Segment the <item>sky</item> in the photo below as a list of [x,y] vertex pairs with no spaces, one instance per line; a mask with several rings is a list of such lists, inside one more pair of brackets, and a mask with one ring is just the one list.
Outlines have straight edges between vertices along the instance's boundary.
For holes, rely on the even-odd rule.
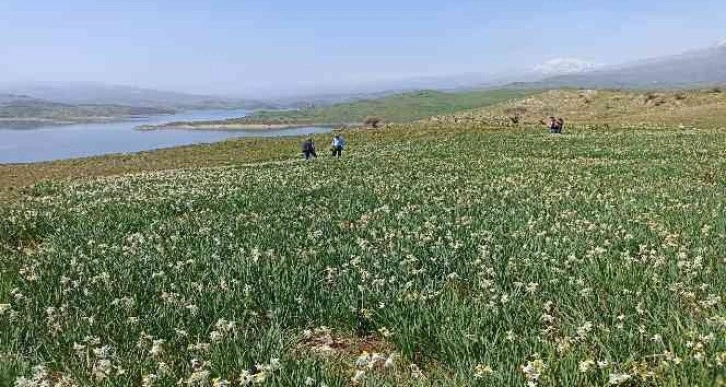
[[357,2],[341,0],[103,0],[0,0],[0,83],[36,81],[91,81],[196,93],[245,96],[289,92],[318,92],[359,85],[383,84],[395,80],[463,74],[509,75],[532,70],[547,72],[557,68],[573,69],[615,64],[705,47],[726,39],[726,0],[549,0],[510,0],[505,2],[478,0],[370,0]]

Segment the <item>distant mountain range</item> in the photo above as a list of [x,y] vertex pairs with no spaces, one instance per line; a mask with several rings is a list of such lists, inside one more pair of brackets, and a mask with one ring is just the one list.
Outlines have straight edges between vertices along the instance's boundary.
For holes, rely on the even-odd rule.
[[293,107],[320,106],[330,104],[382,98],[394,94],[425,90],[432,90],[453,92],[480,89],[553,89],[566,88],[647,89],[700,88],[726,84],[726,41],[720,44],[705,49],[690,51],[682,54],[631,62],[615,66],[597,67],[587,62],[575,59],[554,59],[529,71],[517,71],[507,74],[470,73],[445,76],[418,77],[345,86],[340,86],[334,91],[322,93],[293,94],[273,100],[278,106]]
[[421,77],[344,86],[331,90],[322,89],[306,93],[282,95],[256,99],[198,95],[127,86],[109,85],[87,82],[43,82],[0,84],[0,93],[39,99],[49,103],[73,105],[102,105],[125,106],[180,110],[241,108],[250,110],[313,107],[353,101],[379,99],[389,95],[422,90],[457,91],[477,89],[558,89],[562,88],[617,89],[651,89],[700,88],[726,84],[726,41],[712,47],[676,55],[639,61],[615,66],[593,69],[578,62],[547,62],[569,70],[556,76],[539,68],[529,72],[494,75],[474,73],[445,76]]
[[656,58],[583,72],[550,77],[532,82],[520,82],[507,85],[511,87],[551,89],[572,87],[596,89],[600,88],[647,89],[694,88],[706,87],[726,84],[726,44],[722,43],[713,47],[692,51],[677,55]]
[[354,86],[343,87],[337,92],[289,96],[276,98],[273,104],[291,108],[312,107],[366,100],[377,100],[396,94],[427,90],[454,92],[486,89],[551,89],[574,88],[603,89],[655,89],[700,88],[722,85],[726,85],[726,41],[718,45],[676,55],[631,62],[615,66],[595,68],[589,63],[572,59],[558,59],[547,62],[547,66],[538,66],[534,70],[508,74],[490,75],[479,73],[473,73],[445,76],[420,77]]
[[[378,89],[372,86],[366,91],[389,90],[393,93],[426,89],[450,91],[480,89],[514,88],[531,89],[585,88],[600,89],[648,89],[701,88],[719,85],[726,85],[726,40],[718,45],[675,55],[654,58],[605,67],[596,67],[586,62],[573,59],[556,59],[548,62],[546,66],[537,66],[534,70],[508,74],[494,75],[474,73],[445,76],[412,78],[378,85]],[[363,90],[359,90],[359,94],[363,96]]]
[[116,105],[140,107],[149,107],[169,109],[218,109],[237,108],[254,110],[255,109],[275,107],[271,104],[253,100],[208,96],[162,91],[128,86],[110,85],[88,82],[33,82],[29,83],[0,84],[0,93],[27,96],[57,103],[76,105]]

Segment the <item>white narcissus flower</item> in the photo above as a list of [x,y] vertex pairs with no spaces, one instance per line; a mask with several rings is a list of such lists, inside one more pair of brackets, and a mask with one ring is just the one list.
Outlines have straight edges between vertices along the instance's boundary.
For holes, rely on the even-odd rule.
[[609,376],[609,385],[619,385],[623,384],[632,379],[632,377],[630,374],[622,373],[611,373]]
[[477,378],[483,378],[487,376],[492,375],[494,372],[490,365],[482,364],[477,364],[474,369],[474,377]]
[[152,347],[150,350],[150,354],[153,356],[159,356],[163,354],[164,350],[163,345],[166,341],[162,339],[157,339],[159,340],[153,340]]
[[424,379],[425,377],[423,373],[419,367],[415,364],[410,364],[409,369],[410,367],[411,373],[411,377],[414,379]]
[[210,372],[206,370],[201,370],[192,373],[186,380],[185,382],[188,386],[201,387],[205,387],[209,385]]
[[214,378],[212,381],[212,387],[230,387],[232,386],[230,382],[225,379],[221,378]]
[[595,367],[596,363],[594,360],[588,359],[587,360],[581,361],[578,366],[580,372],[582,373],[586,373],[588,372]]
[[267,372],[263,371],[262,371],[253,375],[253,383],[256,384],[261,384],[265,382],[269,376]]
[[158,378],[159,377],[155,374],[150,374],[146,375],[142,375],[142,387],[151,387],[155,384],[154,383]]
[[359,368],[367,367],[371,361],[371,355],[367,352],[365,351],[361,353],[356,360],[355,365],[358,369]]
[[384,363],[384,368],[391,368],[395,366],[395,360],[397,356],[398,355],[394,352],[395,353],[391,353],[387,358]]
[[354,375],[351,379],[351,383],[352,382],[355,384],[360,383],[363,379],[365,376],[365,371],[360,370],[356,370]]
[[240,375],[238,379],[240,383],[241,386],[247,386],[253,383],[254,377],[249,371],[245,370],[240,373]]
[[529,361],[524,365],[521,366],[521,369],[527,379],[529,383],[536,383],[540,377],[547,367],[545,363],[540,359],[538,355],[534,355],[534,360]]

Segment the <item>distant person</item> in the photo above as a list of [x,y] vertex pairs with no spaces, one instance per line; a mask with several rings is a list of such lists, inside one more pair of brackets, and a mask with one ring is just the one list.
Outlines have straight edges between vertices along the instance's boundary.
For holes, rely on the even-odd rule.
[[316,149],[315,150],[315,145],[312,139],[310,139],[310,138],[303,142],[302,147],[302,152],[306,160],[308,160],[312,158],[317,158]]
[[556,117],[552,116],[550,117],[549,118],[549,122],[547,125],[548,128],[551,134],[560,134],[562,130],[562,125],[564,125],[564,120],[555,118]]
[[547,123],[543,122],[545,121],[540,121],[541,124],[546,126],[550,133],[557,133],[557,130],[558,122],[555,117],[551,116],[553,117],[549,117],[549,122]]
[[335,135],[335,136],[332,141],[331,145],[332,155],[339,158],[342,156],[342,153],[344,146],[345,143],[341,135]]

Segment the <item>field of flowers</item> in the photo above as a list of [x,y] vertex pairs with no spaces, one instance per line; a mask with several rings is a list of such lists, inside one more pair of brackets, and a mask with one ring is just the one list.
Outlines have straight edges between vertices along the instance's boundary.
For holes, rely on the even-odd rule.
[[343,159],[322,158],[313,161],[180,170],[36,185],[27,197],[0,206],[0,380],[2,386],[426,386],[726,386],[726,132],[690,130],[578,131],[555,137],[540,132],[471,130],[395,136],[391,140],[354,143]]

